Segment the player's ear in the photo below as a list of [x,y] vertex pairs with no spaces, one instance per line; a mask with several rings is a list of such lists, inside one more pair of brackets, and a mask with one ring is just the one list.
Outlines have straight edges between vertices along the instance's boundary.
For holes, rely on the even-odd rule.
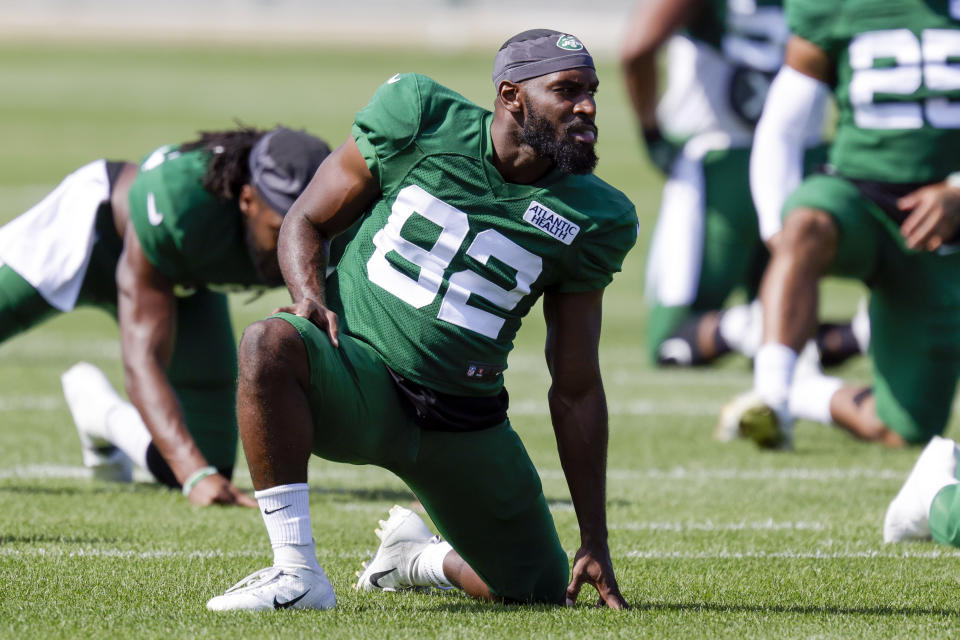
[[255,211],[255,206],[259,198],[254,187],[249,184],[244,184],[241,188],[238,199],[238,206],[245,217],[249,218]]
[[519,84],[504,80],[498,85],[498,100],[505,109],[513,113],[518,113],[522,111],[522,106],[520,97],[521,89]]

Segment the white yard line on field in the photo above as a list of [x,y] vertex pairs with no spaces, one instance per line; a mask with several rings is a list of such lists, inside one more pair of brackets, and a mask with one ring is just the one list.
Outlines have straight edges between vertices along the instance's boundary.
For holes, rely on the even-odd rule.
[[702,531],[708,532],[727,531],[821,531],[826,528],[823,523],[810,521],[800,521],[796,522],[786,521],[778,522],[770,518],[761,521],[715,522],[711,520],[699,521],[667,522],[637,522],[609,523],[609,529],[615,529],[636,531],[673,532]]
[[0,394],[0,412],[27,411],[52,411],[67,407],[63,396],[55,395],[4,395]]
[[[840,560],[875,559],[955,560],[960,557],[960,549],[943,548],[918,551],[907,549],[868,549],[831,552],[794,550],[764,551],[748,551],[744,552],[727,550],[705,551],[636,550],[613,554],[614,560],[626,558],[644,560]],[[88,547],[77,549],[58,547],[16,548],[0,547],[0,558],[104,558],[135,561],[146,560],[191,559],[197,560],[262,557],[269,558],[269,548],[236,550],[196,550],[192,551],[172,550],[130,550]],[[366,557],[366,552],[348,552],[318,549],[318,558],[321,562],[334,559],[351,560]]]
[[866,549],[858,551],[840,551],[836,552],[787,550],[779,551],[752,551],[744,552],[723,550],[695,552],[660,550],[637,550],[629,551],[624,554],[627,558],[657,560],[684,560],[769,559],[773,560],[784,559],[845,560],[850,559],[953,559],[960,558],[960,549],[943,548],[923,551]]
[[[902,482],[906,475],[905,471],[863,468],[829,469],[794,468],[790,469],[745,469],[729,468],[707,469],[687,469],[680,466],[669,469],[608,469],[608,478],[612,480],[686,480],[701,481],[706,480],[751,481],[799,481],[822,482],[845,480],[884,480]],[[46,464],[31,464],[0,469],[0,479],[33,478],[89,478],[89,470],[81,466]],[[388,472],[372,467],[324,464],[310,470],[312,482],[320,489],[325,479],[352,480],[375,477]],[[562,469],[542,468],[538,472],[544,480],[564,480]]]

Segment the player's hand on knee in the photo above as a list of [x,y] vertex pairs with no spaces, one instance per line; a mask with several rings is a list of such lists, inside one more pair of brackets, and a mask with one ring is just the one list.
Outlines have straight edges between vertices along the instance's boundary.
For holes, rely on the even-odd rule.
[[332,343],[335,347],[339,346],[338,334],[339,316],[323,304],[310,298],[304,298],[294,304],[274,309],[273,314],[284,312],[299,316],[308,319],[319,328],[327,333]]
[[571,581],[567,588],[566,597],[566,605],[571,607],[575,604],[581,588],[584,584],[590,584],[598,591],[599,598],[596,606],[601,607],[605,606],[618,610],[630,608],[621,594],[614,573],[608,549],[605,545],[601,548],[581,547],[577,552],[574,559]]
[[188,499],[191,504],[198,506],[208,506],[216,504],[223,505],[234,505],[252,508],[256,508],[257,504],[255,500],[238,489],[228,480],[220,474],[212,474],[199,482],[191,489]]
[[898,200],[899,209],[910,212],[900,227],[907,246],[912,249],[925,249],[933,252],[943,244],[952,240],[960,227],[960,190],[940,182],[920,188]]

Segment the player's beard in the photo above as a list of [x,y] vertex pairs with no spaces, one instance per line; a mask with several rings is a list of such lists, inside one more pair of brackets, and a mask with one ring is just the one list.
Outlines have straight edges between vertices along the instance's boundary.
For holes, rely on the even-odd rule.
[[519,136],[522,142],[531,147],[539,157],[548,157],[563,174],[588,174],[593,172],[598,162],[598,158],[593,144],[579,142],[569,137],[570,130],[576,128],[591,127],[595,129],[594,123],[586,119],[580,118],[560,129],[530,108]]
[[245,224],[245,242],[250,259],[260,280],[269,287],[277,287],[283,285],[284,281],[280,270],[277,253],[276,249],[270,250],[265,250],[258,247],[257,246],[251,231]]

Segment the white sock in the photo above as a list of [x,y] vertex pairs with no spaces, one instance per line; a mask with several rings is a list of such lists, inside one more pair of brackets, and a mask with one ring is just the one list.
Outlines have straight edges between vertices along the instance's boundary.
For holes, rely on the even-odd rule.
[[720,317],[718,329],[720,335],[727,344],[734,350],[748,357],[754,357],[762,336],[762,314],[760,303],[757,299],[754,303],[737,305],[723,311]]
[[843,381],[838,378],[820,374],[797,377],[790,388],[789,403],[790,414],[796,417],[828,425],[832,424],[833,420],[830,411],[830,403],[833,396],[843,385]]
[[798,355],[794,350],[783,344],[770,342],[764,344],[758,349],[754,363],[754,387],[763,401],[775,410],[786,410],[788,406],[789,392]]
[[452,546],[445,540],[437,543],[431,542],[427,544],[425,548],[413,562],[410,571],[410,580],[413,585],[418,586],[451,587],[451,583],[447,578],[443,569],[443,562],[448,553],[452,550]]
[[851,321],[851,329],[858,346],[863,354],[867,353],[869,349],[871,332],[870,327],[869,311],[867,299],[863,298],[858,305],[857,310]]
[[108,410],[105,420],[105,439],[125,453],[140,468],[147,469],[146,454],[152,438],[138,411],[130,402],[120,401]]
[[305,482],[286,485],[280,485],[254,493],[274,551],[274,566],[294,568],[319,569],[311,528],[308,487]]

